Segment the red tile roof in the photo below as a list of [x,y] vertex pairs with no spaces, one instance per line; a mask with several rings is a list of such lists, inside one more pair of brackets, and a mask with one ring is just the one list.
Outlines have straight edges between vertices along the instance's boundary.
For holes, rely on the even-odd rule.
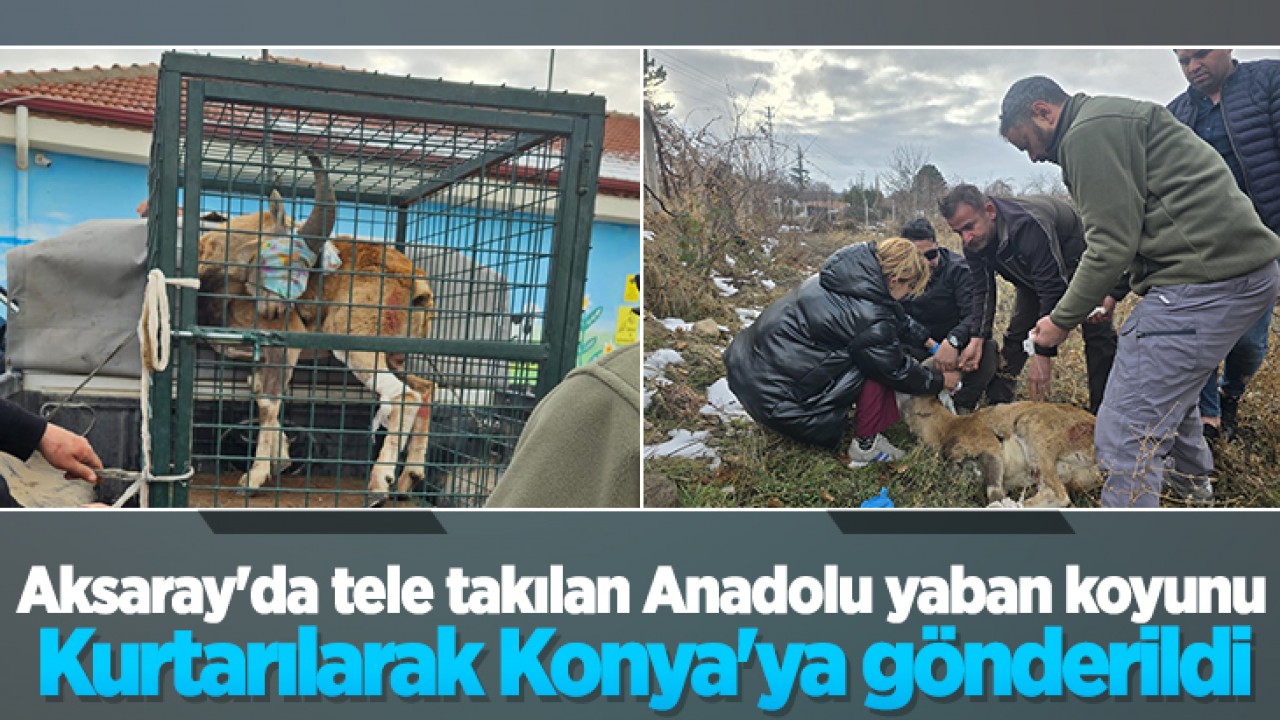
[[80,68],[42,72],[31,71],[19,73],[7,71],[0,75],[0,101],[19,98],[31,98],[25,104],[33,110],[114,124],[150,128],[153,123],[158,65],[144,65]]
[[606,117],[604,144],[606,152],[624,157],[638,159],[641,151],[640,127],[640,118],[635,115],[616,113],[608,113]]
[[[0,102],[22,98],[31,110],[120,126],[152,128],[153,123],[158,71],[158,64],[62,69],[60,70],[15,72],[6,71],[0,75]],[[637,116],[611,112],[606,115],[604,144],[608,168],[638,163],[640,154],[640,122]],[[601,190],[608,193],[634,197],[639,197],[638,173],[623,172],[612,178],[602,167]],[[341,69],[345,68],[289,58],[276,58],[281,61]]]

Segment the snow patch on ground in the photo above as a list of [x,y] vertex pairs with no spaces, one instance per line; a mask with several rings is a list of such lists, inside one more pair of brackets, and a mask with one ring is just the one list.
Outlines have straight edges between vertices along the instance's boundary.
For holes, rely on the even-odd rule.
[[762,277],[762,271],[757,269],[751,272],[752,277],[756,279],[756,282],[767,290],[771,291],[776,288],[776,283],[773,281]]
[[731,297],[739,292],[738,288],[734,287],[728,278],[713,275],[712,278],[713,283],[722,297]]
[[676,363],[683,362],[683,357],[676,351],[669,349],[660,349],[646,356],[644,362],[644,376],[646,380],[654,379],[662,375],[668,365]]
[[677,428],[668,433],[670,439],[663,443],[656,445],[645,445],[644,454],[645,459],[665,457],[710,458],[712,471],[718,469],[722,463],[716,451],[705,444],[708,434],[707,430],[694,432]]
[[643,365],[644,388],[642,392],[642,408],[647,410],[659,387],[672,384],[670,380],[664,376],[665,368],[672,364],[683,362],[683,357],[676,351],[669,349],[660,349],[646,356]]
[[738,317],[741,323],[743,329],[750,327],[761,314],[761,310],[752,308],[736,308],[734,312]]
[[706,415],[714,415],[725,421],[740,420],[752,421],[750,417],[729,387],[726,378],[721,378],[706,389],[708,403],[700,409],[700,413]]
[[674,332],[680,331],[687,332],[692,331],[693,323],[687,322],[680,318],[665,318],[658,321],[669,331]]

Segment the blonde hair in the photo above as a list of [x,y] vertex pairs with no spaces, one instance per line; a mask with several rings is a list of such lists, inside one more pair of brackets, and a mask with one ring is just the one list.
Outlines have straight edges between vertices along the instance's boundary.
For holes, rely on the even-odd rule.
[[898,237],[878,241],[874,247],[874,253],[886,278],[895,277],[908,285],[908,297],[915,297],[923,292],[930,278],[931,268],[923,255],[910,240]]

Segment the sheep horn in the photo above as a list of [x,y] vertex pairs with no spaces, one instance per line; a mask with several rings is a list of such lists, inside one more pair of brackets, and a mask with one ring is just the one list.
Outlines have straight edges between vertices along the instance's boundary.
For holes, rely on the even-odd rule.
[[327,173],[319,157],[313,154],[308,153],[307,157],[313,167],[315,176],[315,202],[311,214],[297,233],[315,254],[320,257],[324,243],[334,228],[336,217],[336,198]]

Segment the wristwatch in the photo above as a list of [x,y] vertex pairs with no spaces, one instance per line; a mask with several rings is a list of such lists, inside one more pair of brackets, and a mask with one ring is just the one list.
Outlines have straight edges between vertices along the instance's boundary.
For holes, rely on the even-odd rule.
[[968,344],[970,340],[968,332],[960,329],[954,329],[946,336],[946,341],[958,350],[964,348]]

